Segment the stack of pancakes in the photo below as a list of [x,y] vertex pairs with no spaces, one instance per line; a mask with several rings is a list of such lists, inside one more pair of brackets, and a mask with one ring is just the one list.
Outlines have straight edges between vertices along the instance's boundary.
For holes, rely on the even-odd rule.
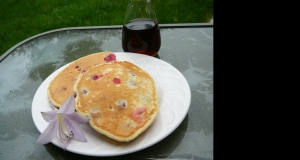
[[135,138],[148,128],[154,122],[159,110],[157,92],[154,80],[147,72],[132,63],[125,61],[117,61],[115,55],[110,52],[100,52],[79,59],[71,63],[50,82],[48,90],[48,94],[50,101],[54,106],[59,107],[67,99],[70,94],[74,94],[75,97],[76,111],[81,114],[90,118],[89,122],[92,128],[108,137],[121,142],[127,142],[132,140]]

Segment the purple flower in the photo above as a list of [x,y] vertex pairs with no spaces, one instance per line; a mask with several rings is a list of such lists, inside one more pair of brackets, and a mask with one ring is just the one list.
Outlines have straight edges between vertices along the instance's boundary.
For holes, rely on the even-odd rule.
[[56,136],[60,141],[64,150],[66,149],[70,142],[72,138],[78,141],[84,142],[88,141],[87,140],[84,134],[81,129],[79,124],[85,123],[89,121],[89,119],[83,116],[76,112],[75,111],[75,102],[74,97],[75,96],[71,95],[69,97],[57,111],[57,109],[52,111],[45,112],[41,112],[42,115],[45,121],[49,122],[48,126],[45,130],[39,137],[37,141],[38,144],[44,144],[48,143]]

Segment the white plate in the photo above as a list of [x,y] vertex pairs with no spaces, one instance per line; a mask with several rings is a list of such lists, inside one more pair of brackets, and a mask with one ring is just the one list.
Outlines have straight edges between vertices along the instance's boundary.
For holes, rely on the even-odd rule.
[[[176,129],[185,117],[189,109],[191,100],[191,92],[188,83],[182,74],[178,70],[168,63],[159,59],[152,57],[133,53],[115,52],[117,58],[127,56],[137,65],[143,69],[153,77],[158,87],[160,111],[156,119],[150,127],[135,139],[132,141],[127,143],[117,142],[93,130],[88,123],[81,125],[84,133],[87,138],[87,142],[80,142],[72,139],[66,150],[83,155],[96,156],[113,156],[126,154],[138,151],[146,148],[157,143],[166,137]],[[45,130],[49,123],[44,120],[40,112],[53,110],[49,105],[49,101],[47,95],[47,88],[50,82],[66,65],[53,72],[50,76],[49,75],[36,91],[32,104],[32,117],[37,129],[41,132]],[[54,145],[59,146],[59,140],[55,138],[51,141]]]

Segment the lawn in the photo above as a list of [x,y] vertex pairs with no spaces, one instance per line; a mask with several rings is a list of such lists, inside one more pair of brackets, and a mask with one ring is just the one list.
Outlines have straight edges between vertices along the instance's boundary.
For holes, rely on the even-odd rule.
[[[82,0],[0,0],[0,56],[13,46],[18,43],[34,35],[51,30],[68,27],[87,26],[97,26],[118,25],[122,25],[127,6],[130,0],[90,0],[86,1]],[[213,0],[152,0],[151,3],[156,13],[159,24],[190,23],[198,23],[209,22],[213,15]]]

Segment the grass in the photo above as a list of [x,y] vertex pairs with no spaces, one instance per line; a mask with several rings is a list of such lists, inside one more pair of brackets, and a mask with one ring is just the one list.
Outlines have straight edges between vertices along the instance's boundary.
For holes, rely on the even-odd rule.
[[[68,27],[87,26],[96,26],[119,25],[123,24],[124,15],[128,4],[131,0],[89,0],[87,1],[81,0],[6,0],[0,0],[0,56],[13,46],[22,41],[34,35],[51,30]],[[190,23],[199,23],[208,22],[213,16],[213,0],[152,0],[151,3],[156,13],[159,24]]]

